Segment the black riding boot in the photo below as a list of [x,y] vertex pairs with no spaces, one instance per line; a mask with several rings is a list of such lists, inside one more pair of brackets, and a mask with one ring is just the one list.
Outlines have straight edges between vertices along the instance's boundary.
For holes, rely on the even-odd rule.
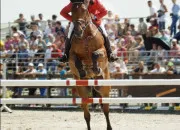
[[69,58],[69,53],[71,46],[70,39],[68,37],[65,42],[65,51],[63,57],[61,58],[60,59],[61,62],[68,62]]
[[105,36],[104,35],[105,40],[105,44],[104,45],[106,49],[108,58],[109,63],[110,62],[114,62],[118,60],[118,58],[117,57],[113,55],[110,44],[109,38]]

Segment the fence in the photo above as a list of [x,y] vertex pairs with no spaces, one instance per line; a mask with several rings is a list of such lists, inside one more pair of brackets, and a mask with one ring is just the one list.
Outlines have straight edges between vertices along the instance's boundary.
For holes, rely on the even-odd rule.
[[106,86],[110,85],[115,86],[143,86],[145,87],[151,85],[151,86],[164,85],[172,85],[170,86],[177,85],[175,86],[180,85],[180,81],[179,79],[165,80],[160,79],[162,80],[67,80],[63,81],[55,80],[48,80],[44,81],[30,80],[27,81],[23,80],[1,80],[1,85],[3,86],[3,90],[4,96],[0,101],[3,106],[1,109],[2,110],[5,108],[7,111],[12,112],[6,105],[7,104],[32,104],[30,103],[37,104],[66,104],[71,103],[75,104],[88,103],[108,103],[112,104],[117,103],[159,103],[157,104],[164,103],[180,103],[180,97],[159,98],[144,98],[146,97],[140,98],[76,98],[65,98],[60,99],[54,98],[56,99],[51,99],[47,98],[41,99],[34,98],[34,99],[29,98],[23,99],[25,98],[8,99],[5,99],[6,87],[12,87],[17,86],[21,87],[26,86],[54,86],[58,87],[65,86],[73,86],[71,87],[78,86]]

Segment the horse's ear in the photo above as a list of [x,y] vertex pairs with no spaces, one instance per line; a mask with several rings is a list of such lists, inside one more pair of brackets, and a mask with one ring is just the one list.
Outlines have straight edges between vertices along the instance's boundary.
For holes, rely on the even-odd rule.
[[84,3],[85,0],[69,0],[73,3]]

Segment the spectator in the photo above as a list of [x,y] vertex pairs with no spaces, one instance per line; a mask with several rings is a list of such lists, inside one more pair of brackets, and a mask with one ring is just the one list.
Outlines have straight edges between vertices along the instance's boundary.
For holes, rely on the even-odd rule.
[[43,34],[41,30],[39,30],[38,25],[38,23],[37,22],[33,22],[32,21],[31,26],[32,31],[30,35],[33,36],[35,36],[38,37],[36,36],[41,35],[43,38]]
[[150,24],[151,24],[149,28],[148,29],[150,32],[150,36],[153,36],[153,29],[157,28],[158,30],[159,26],[158,28],[158,23],[156,19],[152,18],[150,20]]
[[120,21],[120,19],[118,15],[115,15],[115,19],[114,17],[115,24],[118,24]]
[[178,74],[177,70],[174,68],[174,63],[173,62],[169,62],[167,66],[168,66],[168,70],[165,72],[170,75],[174,74]]
[[59,50],[60,49],[63,53],[65,49],[65,41],[66,39],[64,35],[60,35],[60,40],[61,42]]
[[176,0],[172,0],[173,5],[172,9],[172,13],[170,14],[172,18],[171,31],[171,37],[174,33],[175,36],[176,32],[176,24],[179,18],[179,15],[178,14],[180,10],[180,6],[176,3]]
[[50,23],[49,21],[48,25],[45,30],[44,33],[45,38],[47,38],[49,34],[52,34],[53,30],[51,21]]
[[28,50],[29,48],[29,42],[25,39],[25,35],[23,34],[21,34],[20,37],[19,47],[21,47],[24,43],[26,47]]
[[46,49],[44,49],[42,44],[40,44],[39,43],[38,48],[37,54],[36,52],[34,59],[36,59],[34,61],[36,66],[38,63],[43,63],[44,62],[45,50]]
[[150,54],[147,58],[147,64],[149,69],[151,70],[151,68],[154,68],[152,66],[154,62],[155,60],[156,62],[157,49],[157,45],[156,44],[152,44],[152,49],[150,50]]
[[46,48],[46,43],[43,39],[41,35],[39,35],[37,36],[38,44],[38,45],[42,45],[45,50]]
[[37,52],[37,45],[32,45],[31,44],[30,49],[28,52],[29,60],[33,60],[35,56],[35,55]]
[[137,36],[138,32],[135,30],[135,26],[136,25],[132,24],[130,26],[131,35],[133,36]]
[[30,35],[30,39],[29,44],[31,46],[36,45],[37,47],[38,43],[37,37],[32,35],[31,37]]
[[111,74],[111,78],[112,77],[116,79],[120,79],[122,75],[129,73],[128,72],[126,65],[124,62],[125,61],[120,61],[120,63],[115,63],[115,71]]
[[11,27],[12,33],[12,35],[17,34],[18,34],[19,37],[21,33],[22,34],[24,33],[16,28],[18,27],[13,26]]
[[155,6],[154,8],[153,4],[151,0],[148,0],[148,5],[150,10],[150,14],[147,19],[148,19],[147,22],[152,18],[156,18],[155,19],[157,18],[157,14],[156,11],[157,13]]
[[118,36],[120,36],[124,35],[124,31],[122,26],[121,23],[118,23],[117,26],[117,30]]
[[158,60],[166,62],[167,57],[168,59],[168,54],[165,49],[161,48],[163,47],[159,45],[158,48],[158,50],[157,54]]
[[12,58],[12,57],[14,54],[14,46],[11,44],[8,51],[7,52],[7,58]]
[[[29,63],[28,65],[28,69],[22,73],[19,74],[21,74],[27,77],[27,78],[32,80],[36,78],[35,73],[36,75],[36,69],[34,69],[34,64],[33,63]],[[34,96],[35,94],[36,88],[29,88],[29,96]]]
[[126,34],[129,30],[130,23],[129,19],[125,18],[124,21],[123,25],[124,23],[124,34]]
[[0,41],[0,58],[6,58],[7,54],[7,51],[5,50],[4,43],[3,41]]
[[14,33],[13,36],[12,40],[12,44],[15,46],[18,45],[19,46],[20,41],[20,37],[18,33]]
[[[40,64],[39,62],[38,67],[36,74],[38,74],[39,75],[38,80],[45,80],[47,75],[47,72],[45,68],[44,70],[44,66],[41,62]],[[45,96],[46,94],[46,90],[48,89],[44,88],[40,88],[40,94],[41,96]]]
[[161,36],[160,32],[159,32],[158,28],[154,27],[152,29],[152,36],[155,37],[160,38]]
[[19,14],[19,18],[16,20],[14,20],[16,21],[14,22],[19,24],[19,30],[22,31],[26,36],[26,27],[27,23],[26,19],[25,19],[23,14]]
[[[60,64],[58,66],[58,73],[60,74],[60,78],[61,80],[65,80],[66,78],[67,71],[64,69],[64,65]],[[60,95],[63,96],[67,96],[67,90],[69,89],[66,88],[62,88],[64,89],[60,89]]]
[[[3,62],[4,61],[0,60],[0,79],[3,79],[3,74],[4,76],[3,69]],[[1,88],[0,90],[1,92]]]
[[145,23],[143,18],[140,18],[139,21],[140,22],[138,26],[138,33],[143,36],[144,41],[145,40],[147,31],[147,24]]
[[48,71],[51,64],[51,60],[52,56],[51,58],[52,53],[51,55],[52,51],[52,43],[48,42],[50,43],[47,43],[46,47],[47,45],[47,48],[45,54],[45,58],[47,65],[47,69]]
[[31,22],[36,22],[35,17],[35,15],[31,15]]
[[61,22],[59,21],[56,22],[56,26],[55,31],[57,35],[57,33],[65,35],[65,28],[63,27],[62,26]]
[[175,62],[175,61],[180,59],[180,44],[179,46],[176,39],[173,39],[172,42],[172,47],[170,51],[171,51],[170,54],[170,56],[171,60]]
[[138,63],[138,67],[134,68],[133,69],[132,74],[143,74],[147,73],[147,70],[145,66],[144,67],[144,63],[145,62],[141,61]]
[[159,11],[158,12],[158,16],[159,26],[159,30],[161,30],[165,29],[166,13],[168,12],[166,5],[164,4],[164,0],[159,0],[160,4],[161,4],[160,7]]
[[162,40],[170,46],[170,37],[165,30],[161,30],[160,32],[161,36],[160,39]]
[[112,11],[108,11],[106,21],[107,24],[113,24],[114,22],[114,17]]
[[12,40],[10,36],[8,34],[6,37],[5,45],[5,49],[8,50],[9,50],[11,43],[12,45]]
[[154,65],[154,69],[150,71],[150,74],[164,74],[166,71],[164,67],[163,66],[162,68],[160,63],[155,63]]
[[39,13],[41,14],[38,14],[39,20],[36,21],[38,21],[40,30],[44,32],[46,28],[47,24],[47,21],[43,20],[43,14]]
[[125,61],[129,58],[127,58],[128,54],[127,53],[127,49],[121,45],[123,45],[123,41],[124,43],[125,41],[126,40],[122,39],[117,43],[117,55],[118,57],[122,57],[124,62]]
[[55,37],[55,42],[54,40],[53,44],[56,44],[58,49],[60,49],[62,45],[61,40],[61,36],[63,36],[63,34],[62,34],[59,32],[58,32]]
[[66,27],[65,34],[67,37],[68,34],[71,22],[68,22],[68,25]]
[[21,65],[21,66],[25,66],[28,64],[26,64],[28,60],[29,56],[28,55],[28,51],[25,44],[22,44],[20,48],[20,50],[18,56],[18,60]]
[[56,38],[52,35],[54,34],[49,34],[48,37],[48,42],[53,43],[54,43],[55,39]]
[[58,15],[52,15],[52,26],[55,27],[56,26],[57,16]]

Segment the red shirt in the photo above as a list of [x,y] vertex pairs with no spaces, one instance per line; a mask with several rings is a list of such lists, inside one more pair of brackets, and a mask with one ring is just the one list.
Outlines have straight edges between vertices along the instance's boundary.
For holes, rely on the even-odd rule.
[[51,57],[53,58],[57,58],[62,57],[62,51],[59,49],[55,49],[57,50],[53,50],[51,53]]
[[[107,15],[107,11],[104,6],[103,6],[99,0],[94,0],[94,4],[93,5],[89,5],[88,9],[89,13],[90,13],[96,16],[97,19],[92,21],[94,22],[92,23],[94,23],[98,26],[100,25],[102,21],[101,19],[106,15]],[[63,17],[71,22],[72,22],[72,18],[70,14],[69,14],[71,11],[72,5],[71,1],[69,4],[62,9],[60,13]]]

